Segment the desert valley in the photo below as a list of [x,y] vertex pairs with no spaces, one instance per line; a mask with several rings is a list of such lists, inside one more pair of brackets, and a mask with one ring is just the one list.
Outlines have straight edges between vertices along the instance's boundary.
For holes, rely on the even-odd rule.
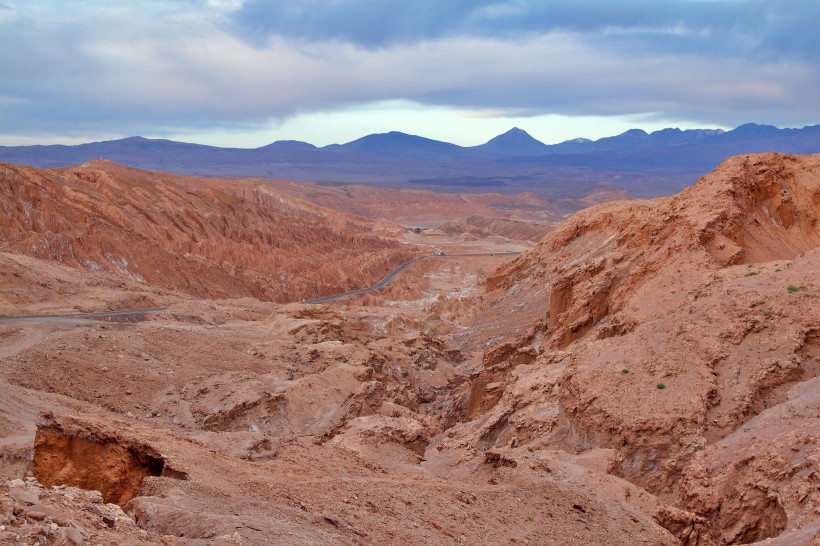
[[817,52],[818,0],[708,0],[413,0],[145,0],[0,0],[0,546],[820,546],[820,57]]
[[[0,374],[0,543],[40,544],[811,544],[820,539],[820,387],[820,156],[765,153],[731,157],[692,186],[668,198],[611,201],[586,208],[529,194],[449,193],[349,185],[320,186],[283,180],[199,178],[130,168],[106,161],[50,170],[7,164],[0,165]],[[368,287],[407,261],[409,265],[381,289],[313,304],[311,299]]]

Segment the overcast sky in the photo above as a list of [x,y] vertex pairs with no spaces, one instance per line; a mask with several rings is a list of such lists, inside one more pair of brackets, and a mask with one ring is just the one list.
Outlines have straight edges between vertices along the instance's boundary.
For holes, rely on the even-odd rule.
[[613,135],[635,126],[649,130],[667,127],[733,127],[749,121],[793,128],[820,123],[819,1],[813,0],[275,0],[0,0],[0,144],[72,143],[140,135],[248,148],[283,139],[300,139],[319,145],[352,140],[369,133],[397,130],[466,145],[479,144],[515,125],[546,142]]

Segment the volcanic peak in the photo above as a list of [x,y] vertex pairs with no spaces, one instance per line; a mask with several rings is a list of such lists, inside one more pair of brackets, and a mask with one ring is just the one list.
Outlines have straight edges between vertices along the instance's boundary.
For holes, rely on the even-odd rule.
[[475,147],[474,149],[505,155],[536,155],[545,153],[549,147],[533,137],[528,133],[520,128],[514,127],[508,131],[491,139],[487,143]]

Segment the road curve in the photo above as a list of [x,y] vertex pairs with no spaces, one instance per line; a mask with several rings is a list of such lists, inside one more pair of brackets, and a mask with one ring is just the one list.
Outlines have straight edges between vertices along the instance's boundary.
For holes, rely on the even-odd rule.
[[[379,290],[389,284],[404,270],[418,260],[433,258],[445,258],[495,256],[510,256],[519,255],[521,252],[498,252],[496,253],[471,253],[422,255],[401,264],[387,275],[372,285],[368,287],[346,292],[322,297],[301,302],[305,304],[318,304],[332,302],[343,298],[361,295]],[[167,311],[167,307],[156,307],[140,309],[63,314],[33,315],[0,316],[0,323],[23,322],[53,322],[70,319],[111,320],[120,317],[138,316],[145,314],[163,313]]]
[[469,253],[447,254],[432,254],[419,256],[400,265],[386,276],[375,283],[371,286],[355,290],[331,295],[304,301],[301,303],[308,304],[320,304],[335,301],[343,298],[361,295],[379,290],[391,282],[404,270],[418,260],[433,258],[475,257],[486,256],[512,256],[522,254],[519,252],[498,252],[494,253]]

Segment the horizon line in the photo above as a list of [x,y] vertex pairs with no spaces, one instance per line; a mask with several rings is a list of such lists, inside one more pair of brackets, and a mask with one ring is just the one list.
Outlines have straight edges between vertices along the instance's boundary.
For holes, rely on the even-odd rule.
[[369,133],[349,141],[341,143],[333,143],[319,146],[306,141],[291,139],[280,139],[255,147],[221,146],[172,139],[160,137],[147,137],[140,135],[134,135],[104,140],[94,140],[72,144],[55,143],[43,144],[0,145],[0,148],[21,148],[45,146],[58,146],[73,147],[138,139],[150,141],[161,141],[213,148],[247,150],[257,150],[278,143],[291,143],[306,144],[318,150],[338,146],[343,146],[371,136],[380,136],[392,134],[398,134],[450,145],[465,149],[480,147],[499,137],[516,130],[522,131],[533,140],[546,146],[551,146],[583,140],[590,142],[597,142],[604,139],[616,137],[638,131],[642,132],[648,136],[670,130],[683,132],[698,131],[711,131],[719,134],[732,132],[742,127],[750,126],[763,127],[772,127],[778,130],[798,130],[820,126],[820,124],[808,124],[801,127],[778,127],[774,125],[751,122],[747,122],[730,129],[681,129],[677,127],[668,127],[650,132],[638,127],[632,128],[618,134],[601,137],[597,139],[591,139],[584,137],[577,137],[551,144],[547,144],[533,136],[527,131],[516,126],[491,138],[482,144],[465,146],[442,140],[435,139],[416,134],[393,130],[383,132]]

